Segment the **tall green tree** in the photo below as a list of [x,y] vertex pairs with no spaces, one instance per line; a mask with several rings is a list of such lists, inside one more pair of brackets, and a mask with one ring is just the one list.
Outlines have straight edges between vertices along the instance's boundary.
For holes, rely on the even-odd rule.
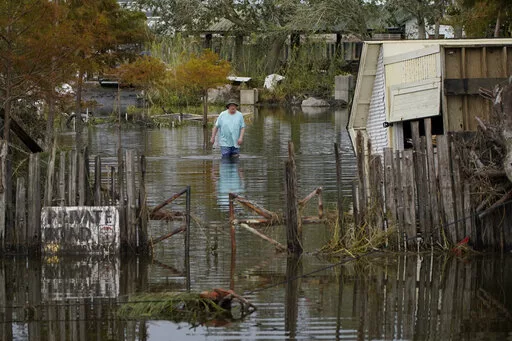
[[508,37],[512,36],[512,1],[506,0],[457,0],[449,6],[447,12],[449,15],[448,22],[453,25],[459,25],[463,26],[466,36],[474,38],[485,37],[499,37],[501,36]]

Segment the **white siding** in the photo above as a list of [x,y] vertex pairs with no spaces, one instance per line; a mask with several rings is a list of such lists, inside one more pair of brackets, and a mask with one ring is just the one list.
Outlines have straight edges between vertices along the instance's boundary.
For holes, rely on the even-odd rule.
[[383,127],[383,123],[386,121],[385,98],[385,78],[384,73],[383,50],[382,47],[379,52],[379,57],[378,57],[376,74],[373,86],[372,94],[370,102],[369,115],[366,129],[372,144],[372,153],[383,154],[383,148],[388,147],[388,129]]

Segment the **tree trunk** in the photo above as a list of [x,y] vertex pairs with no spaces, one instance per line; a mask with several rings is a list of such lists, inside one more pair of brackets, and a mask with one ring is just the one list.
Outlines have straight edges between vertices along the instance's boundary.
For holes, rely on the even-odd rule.
[[496,21],[494,33],[494,37],[496,38],[500,37],[500,33],[501,19],[501,13],[499,10],[497,16]]
[[79,75],[77,81],[76,102],[75,115],[76,145],[76,149],[78,153],[82,151],[84,147],[83,144],[83,138],[82,136],[83,126],[81,114],[82,108],[81,102],[82,98],[83,83],[84,71],[80,68]]
[[435,28],[434,37],[435,39],[439,39],[440,31],[440,20],[441,19],[437,18],[435,24]]
[[207,123],[208,105],[208,90],[205,90],[203,96],[203,127],[205,128],[207,127]]
[[426,37],[426,33],[425,20],[420,14],[417,18],[418,32],[418,38],[421,39],[425,39]]
[[277,72],[277,68],[281,51],[284,43],[286,40],[286,36],[281,37],[281,35],[274,40],[272,46],[268,60],[267,67],[267,73],[270,74]]
[[54,127],[55,108],[55,104],[52,93],[48,98],[48,115],[46,129],[45,142],[47,150],[51,150],[51,144],[53,143]]

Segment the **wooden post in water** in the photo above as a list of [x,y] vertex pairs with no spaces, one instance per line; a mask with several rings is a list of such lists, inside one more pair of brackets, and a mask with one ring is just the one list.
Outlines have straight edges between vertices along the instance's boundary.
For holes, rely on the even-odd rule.
[[54,141],[49,159],[47,171],[46,183],[46,187],[44,195],[44,206],[52,206],[53,197],[54,179],[55,170],[56,148],[56,141]]
[[384,225],[383,221],[384,213],[384,202],[382,186],[383,181],[382,168],[382,159],[380,155],[373,155],[370,161],[371,188],[371,198],[373,211],[372,214],[374,218],[372,220],[374,226],[370,226],[379,230],[383,230]]
[[95,171],[94,196],[94,205],[97,206],[102,206],[102,201],[101,184],[102,180],[101,171],[101,157],[98,155],[96,155],[95,160]]
[[27,237],[27,224],[26,201],[26,196],[25,177],[18,177],[16,187],[16,198],[15,231],[15,235],[16,237],[15,244],[17,248],[21,248],[26,249]]
[[187,292],[190,292],[191,287],[190,264],[190,236],[191,230],[190,232],[191,222],[191,190],[190,186],[186,186],[186,216],[185,247],[185,268],[187,280],[186,286]]
[[437,139],[438,163],[439,167],[439,181],[441,202],[441,206],[444,210],[443,220],[443,229],[445,236],[450,244],[454,244],[456,240],[455,228],[454,224],[455,220],[455,204],[453,194],[451,167],[448,136],[444,135],[439,135]]
[[433,144],[432,137],[432,132],[431,119],[429,118],[424,119],[426,143],[426,150],[428,169],[429,193],[429,197],[431,204],[432,227],[430,230],[430,235],[426,237],[431,240],[432,244],[439,242],[440,238],[439,228],[441,224],[439,205],[439,189],[435,167],[435,161]]
[[139,194],[139,222],[138,226],[139,244],[139,253],[149,253],[148,236],[148,210],[146,198],[146,188],[145,184],[146,170],[147,165],[145,156],[141,154],[140,159]]
[[124,168],[125,170],[124,163],[123,153],[121,148],[118,149],[118,168],[117,189],[119,197],[119,204],[118,204],[120,219],[120,233],[121,247],[123,251],[127,252],[128,240],[128,234],[126,214],[125,190],[124,183]]
[[127,190],[126,194],[127,198],[127,218],[126,222],[127,228],[127,237],[128,243],[133,251],[137,249],[137,236],[136,232],[137,220],[136,214],[137,212],[136,201],[135,176],[135,165],[134,154],[133,150],[126,150],[126,180]]
[[66,202],[66,152],[62,151],[64,152],[60,152],[59,163],[59,206],[65,206]]
[[409,248],[413,247],[416,241],[416,201],[414,169],[413,156],[413,150],[405,150],[403,153],[403,163],[402,174],[404,181],[403,185],[404,201],[404,213],[405,231],[407,239],[407,244]]
[[396,227],[397,218],[396,211],[395,194],[395,190],[393,156],[393,152],[391,148],[384,148],[384,170],[385,192],[385,199],[386,219],[387,223],[386,225],[386,229],[390,227]]
[[83,152],[79,153],[78,154],[78,205],[83,207],[86,203],[86,180],[85,169],[86,165],[85,163],[85,159],[86,147]]
[[8,154],[7,144],[5,140],[0,140],[0,173],[1,171],[0,180],[0,186],[3,190],[0,193],[0,250],[4,250],[5,246],[6,228],[7,204],[7,200],[6,189],[8,182],[8,176],[6,172],[6,166]]
[[365,151],[364,144],[364,138],[362,133],[358,130],[356,141],[356,146],[358,177],[359,185],[358,183],[359,199],[359,219],[359,226],[365,226],[366,224],[368,203],[366,183]]
[[415,191],[417,194],[417,201],[413,202],[418,204],[418,210],[419,226],[421,233],[425,234],[426,224],[427,226],[426,215],[426,205],[428,205],[426,194],[427,194],[427,189],[425,186],[425,173],[424,152],[421,147],[421,139],[419,129],[419,120],[411,121],[411,125],[413,144],[413,159],[415,179]]
[[463,203],[464,193],[464,188],[460,172],[460,156],[455,150],[455,146],[452,138],[450,139],[451,151],[451,156],[453,180],[453,189],[455,204],[455,219],[457,223],[449,227],[455,229],[455,244],[461,240],[466,236],[465,232],[464,223],[464,207]]
[[342,169],[340,153],[338,143],[334,143],[335,156],[336,164],[336,177],[337,199],[337,211],[338,209],[337,221],[340,233],[339,237],[341,242],[343,239],[345,234],[343,218],[344,213],[343,210],[343,197],[341,185],[342,177]]
[[395,153],[395,164],[394,175],[395,191],[395,195],[397,207],[397,225],[398,241],[398,245],[399,251],[402,244],[402,237],[404,233],[404,199],[403,182],[404,181],[402,174],[402,161],[401,152],[397,150]]
[[27,234],[29,253],[39,253],[41,244],[41,227],[40,229],[41,218],[40,173],[40,154],[30,154],[29,161],[28,195],[28,216],[27,225],[28,229]]
[[74,150],[70,152],[69,164],[68,193],[68,206],[76,206],[77,202],[77,152]]
[[297,180],[294,147],[293,142],[289,141],[288,146],[289,157],[285,164],[285,184],[286,206],[287,245],[287,247],[289,252],[295,254],[301,254],[303,250],[302,247],[302,233],[301,222],[298,216],[299,216],[297,194]]

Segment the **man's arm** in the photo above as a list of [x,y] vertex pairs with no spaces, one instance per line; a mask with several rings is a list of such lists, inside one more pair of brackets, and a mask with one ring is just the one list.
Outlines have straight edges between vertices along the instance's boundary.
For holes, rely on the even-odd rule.
[[214,126],[212,132],[212,136],[210,141],[213,145],[215,143],[215,139],[218,129],[218,127],[216,126]]
[[243,139],[245,131],[245,127],[241,128],[239,137],[237,143],[239,145],[241,145],[243,143]]

